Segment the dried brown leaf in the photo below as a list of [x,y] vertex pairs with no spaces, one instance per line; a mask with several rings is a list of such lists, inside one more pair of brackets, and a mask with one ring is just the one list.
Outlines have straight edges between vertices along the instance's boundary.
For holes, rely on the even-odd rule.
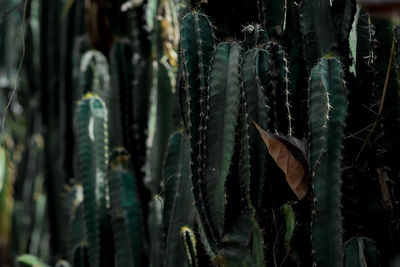
[[393,205],[391,199],[390,191],[388,183],[389,178],[386,172],[383,168],[378,168],[377,171],[379,177],[379,181],[382,195],[383,204],[386,209],[392,214],[393,214]]
[[308,164],[305,156],[306,154],[300,146],[301,141],[293,137],[287,138],[281,137],[278,135],[264,131],[257,123],[254,123],[268,149],[269,153],[272,157],[279,168],[284,172],[286,180],[290,187],[296,195],[299,200],[305,197],[308,191]]

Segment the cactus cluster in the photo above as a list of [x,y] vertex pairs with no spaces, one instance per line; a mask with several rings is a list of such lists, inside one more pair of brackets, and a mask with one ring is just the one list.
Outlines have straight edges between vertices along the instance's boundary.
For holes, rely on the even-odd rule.
[[[277,0],[237,1],[133,0],[127,1],[89,0],[83,1],[31,0],[28,5],[27,62],[22,83],[32,90],[18,92],[18,103],[26,108],[27,118],[9,116],[0,151],[0,239],[10,239],[10,230],[15,237],[12,250],[17,266],[65,266],[242,267],[283,266],[351,267],[358,266],[397,266],[400,243],[400,205],[398,200],[400,167],[397,161],[400,127],[400,27],[390,21],[370,16],[355,0]],[[20,139],[13,128],[16,124],[28,124],[30,119],[33,125],[25,130],[23,159],[13,142]],[[53,18],[45,16],[52,9],[64,15],[65,23]],[[8,163],[19,165],[18,178],[13,185],[15,173],[5,169]],[[0,89],[6,90],[1,79],[7,66],[0,61]],[[8,59],[0,37],[0,59]],[[11,216],[12,201],[12,187],[15,187],[15,208]],[[30,226],[25,213],[34,215]],[[0,266],[3,262],[2,246],[0,242]],[[39,120],[33,115],[35,111],[42,114]],[[33,78],[39,72],[40,84]],[[62,54],[55,51],[57,46],[62,47]]]

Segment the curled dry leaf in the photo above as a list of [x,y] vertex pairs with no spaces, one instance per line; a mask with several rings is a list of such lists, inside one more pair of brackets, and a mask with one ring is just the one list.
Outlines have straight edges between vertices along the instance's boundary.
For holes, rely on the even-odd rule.
[[272,157],[280,169],[285,173],[285,177],[287,182],[299,200],[305,197],[308,191],[308,164],[306,152],[306,146],[304,142],[294,137],[286,137],[264,131],[257,123],[254,123],[268,149],[269,153]]

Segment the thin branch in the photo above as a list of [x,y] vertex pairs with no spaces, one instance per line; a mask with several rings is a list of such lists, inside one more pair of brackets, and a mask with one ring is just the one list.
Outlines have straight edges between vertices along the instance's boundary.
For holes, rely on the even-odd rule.
[[395,43],[395,39],[393,39],[393,40],[390,57],[385,81],[382,95],[380,103],[380,107],[379,109],[377,118],[373,125],[373,126],[371,130],[367,136],[356,158],[357,161],[359,158],[367,143],[369,143],[373,132],[374,132],[377,125],[381,117],[385,101],[389,80],[390,75],[393,61],[394,57]]

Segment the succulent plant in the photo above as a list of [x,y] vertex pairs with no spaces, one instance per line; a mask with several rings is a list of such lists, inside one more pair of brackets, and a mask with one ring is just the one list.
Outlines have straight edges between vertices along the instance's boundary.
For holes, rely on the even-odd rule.
[[[13,260],[19,265],[67,266],[66,258],[74,266],[191,266],[247,266],[389,266],[395,262],[400,244],[399,164],[398,159],[400,124],[400,26],[375,15],[392,16],[397,7],[394,1],[314,0],[205,1],[201,0],[89,0],[83,1],[38,0],[24,1],[22,9],[0,0],[0,9],[9,10],[0,16],[0,106],[5,109],[10,96],[8,111],[0,114],[5,121],[0,152],[0,265],[10,265]],[[23,44],[14,44],[18,26],[27,24]],[[26,53],[24,65],[14,51]],[[16,260],[3,255],[9,251],[20,257]]]

